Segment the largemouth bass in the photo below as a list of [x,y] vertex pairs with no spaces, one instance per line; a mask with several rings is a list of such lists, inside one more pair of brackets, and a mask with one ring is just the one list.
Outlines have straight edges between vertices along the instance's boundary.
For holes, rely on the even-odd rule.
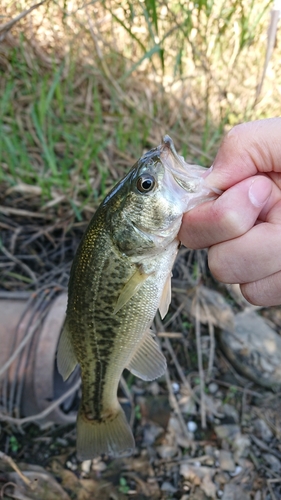
[[167,312],[171,298],[171,270],[179,248],[178,234],[183,214],[197,204],[217,196],[216,192],[204,186],[204,168],[187,164],[176,152],[172,140],[166,135],[162,144],[143,155],[124,178],[113,188],[97,210],[83,237],[73,262],[69,283],[68,302],[65,325],[59,342],[57,358],[59,370],[65,381],[79,362],[81,368],[82,397],[77,419],[77,452],[80,459],[90,459],[101,454],[116,456],[131,453],[135,445],[132,432],[117,398],[118,383],[125,367],[136,376],[148,381],[159,377],[166,371],[166,361],[150,329],[151,324],[158,309],[163,318]]

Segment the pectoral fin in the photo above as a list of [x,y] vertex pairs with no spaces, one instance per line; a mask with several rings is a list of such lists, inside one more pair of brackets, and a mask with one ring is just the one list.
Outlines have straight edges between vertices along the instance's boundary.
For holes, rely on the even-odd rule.
[[75,368],[78,363],[71,343],[69,331],[66,322],[65,324],[59,340],[57,354],[57,363],[59,372],[62,376],[64,381],[68,379],[68,378]]
[[118,298],[113,314],[115,314],[134,296],[138,291],[142,285],[150,275],[142,272],[140,271],[142,270],[138,268],[129,280],[125,285],[121,292],[119,297]]
[[163,375],[167,367],[166,360],[161,351],[157,343],[154,339],[153,333],[149,330],[143,335],[143,337],[126,368],[132,372],[135,375],[140,378],[147,381],[153,380]]
[[162,319],[165,317],[168,311],[170,303],[171,303],[171,281],[172,273],[169,273],[169,274],[165,283],[162,294],[159,306],[159,311]]

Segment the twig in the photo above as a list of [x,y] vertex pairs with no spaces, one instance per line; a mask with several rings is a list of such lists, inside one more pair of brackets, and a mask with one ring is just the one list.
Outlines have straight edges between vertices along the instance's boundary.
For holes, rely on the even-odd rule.
[[105,60],[101,49],[98,42],[98,38],[95,32],[94,25],[90,17],[89,12],[87,7],[86,6],[85,10],[88,20],[89,30],[95,46],[96,52],[105,76],[110,82],[117,92],[120,97],[128,103],[130,107],[134,106],[134,104],[123,92],[121,88],[111,74],[108,66]]
[[8,31],[19,21],[23,18],[25,17],[35,9],[42,5],[47,1],[45,0],[42,1],[34,5],[28,9],[22,12],[9,21],[0,25],[0,42],[4,39]]
[[195,309],[196,312],[195,319],[196,345],[197,345],[198,366],[200,381],[200,395],[201,403],[200,407],[201,413],[201,421],[202,429],[206,429],[206,417],[205,394],[205,382],[203,366],[202,355],[201,345],[200,326],[200,309],[199,304],[198,291],[196,291],[195,300],[196,300]]
[[0,293],[0,300],[4,299],[11,300],[24,300],[22,301],[29,299],[29,298],[31,294],[30,292],[20,291],[9,291],[1,290]]
[[[250,437],[251,439],[255,444],[257,446],[262,450],[267,452],[275,456],[280,460],[281,457],[281,453],[276,451],[268,446],[261,440],[254,435],[250,433]],[[281,479],[280,480],[281,482]]]
[[277,500],[277,498],[274,493],[272,487],[270,483],[270,480],[267,480],[267,485],[271,495],[272,499],[273,500]]
[[246,388],[223,381],[216,379],[213,378],[209,380],[212,382],[214,382],[224,387],[231,388],[231,387],[235,388],[235,390],[247,393],[250,395],[261,398],[262,397],[264,397],[264,395]]
[[46,219],[53,219],[53,216],[50,214],[46,214],[38,212],[32,212],[27,210],[21,209],[16,209],[11,207],[1,206],[0,204],[0,213],[1,213],[7,216],[12,215],[16,215],[24,217],[28,217]]
[[4,255],[16,264],[17,264],[29,275],[33,282],[35,284],[37,281],[36,277],[32,270],[24,263],[13,255],[2,245],[0,245],[0,249],[4,254]]
[[165,328],[169,326],[178,316],[184,308],[188,302],[189,300],[190,302],[190,297],[186,297],[182,302],[177,309],[173,314],[164,324]]
[[164,344],[169,352],[171,356],[175,366],[182,381],[185,387],[186,387],[190,394],[193,394],[192,388],[184,374],[183,370],[179,363],[173,348],[169,339],[167,338],[165,338]]
[[9,422],[16,425],[21,425],[29,422],[33,422],[41,419],[45,417],[53,410],[58,406],[64,402],[68,397],[78,390],[81,384],[80,378],[74,385],[59,398],[49,405],[46,409],[39,413],[34,415],[22,418],[16,418],[0,413],[0,420]]
[[10,481],[6,483],[2,486],[0,493],[0,498],[6,500],[6,496],[5,498],[4,495],[6,488],[11,487],[11,486],[15,488],[16,488],[17,484],[11,481]]
[[272,9],[270,15],[270,23],[268,28],[268,32],[267,47],[265,60],[263,70],[262,76],[259,84],[257,88],[256,95],[255,104],[261,92],[266,74],[268,66],[276,41],[277,30],[278,22],[280,17],[281,9],[280,2],[275,1]]
[[22,480],[28,487],[32,487],[32,481],[23,474],[14,461],[14,460],[3,452],[0,451],[0,460],[2,460],[9,464],[11,468],[15,469],[14,470],[19,476]]
[[183,338],[183,334],[179,332],[158,332],[157,335],[158,338],[168,338],[168,339],[172,338],[177,339],[181,339]]
[[215,348],[215,343],[214,326],[209,320],[208,322],[208,326],[210,339],[210,343],[209,358],[208,365],[207,380],[209,381],[212,375],[213,368],[214,364]]
[[173,408],[179,420],[180,425],[183,433],[185,437],[190,441],[190,437],[183,417],[177,400],[173,392],[170,376],[168,370],[166,370],[165,375],[167,386],[168,388],[170,401]]
[[23,349],[33,335],[36,330],[42,321],[42,317],[41,317],[37,319],[37,321],[32,326],[29,331],[17,347],[12,355],[2,367],[1,366],[0,372],[0,376],[7,370]]
[[[203,295],[201,295],[201,303],[205,313],[207,320],[210,339],[210,347],[208,364],[207,379],[208,381],[211,377],[213,368],[215,351],[215,342],[214,329],[214,325],[211,319],[210,309]],[[200,287],[198,290],[198,295],[200,291]]]

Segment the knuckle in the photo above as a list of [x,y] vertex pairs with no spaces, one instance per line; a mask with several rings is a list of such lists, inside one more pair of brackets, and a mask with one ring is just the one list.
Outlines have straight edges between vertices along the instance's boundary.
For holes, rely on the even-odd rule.
[[243,217],[240,211],[234,209],[230,207],[225,206],[220,208],[220,214],[217,214],[217,224],[220,228],[220,230],[224,240],[228,240],[239,236],[243,234],[247,229],[247,222],[248,222],[247,218]]

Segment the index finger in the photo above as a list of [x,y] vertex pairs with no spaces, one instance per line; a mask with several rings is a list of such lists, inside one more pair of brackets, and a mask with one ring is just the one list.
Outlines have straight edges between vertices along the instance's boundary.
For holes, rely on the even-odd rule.
[[268,173],[270,172],[281,173],[281,118],[271,118],[246,123],[235,126],[225,137],[220,147],[214,162],[213,167],[206,179],[206,183],[224,191],[239,182],[258,173]]

